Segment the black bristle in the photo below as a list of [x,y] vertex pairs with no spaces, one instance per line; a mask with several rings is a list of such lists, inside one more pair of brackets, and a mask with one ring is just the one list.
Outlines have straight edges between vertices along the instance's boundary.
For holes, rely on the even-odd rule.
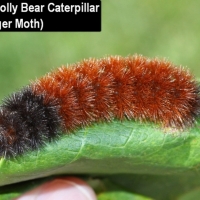
[[18,92],[14,93],[4,100],[2,107],[1,105],[0,120],[0,157],[12,157],[16,155],[21,154],[28,150],[32,150],[36,149],[41,146],[44,142],[49,141],[56,137],[59,131],[61,120],[58,114],[58,109],[59,107],[56,100],[49,99],[44,101],[44,95],[35,95],[30,87],[27,87]]

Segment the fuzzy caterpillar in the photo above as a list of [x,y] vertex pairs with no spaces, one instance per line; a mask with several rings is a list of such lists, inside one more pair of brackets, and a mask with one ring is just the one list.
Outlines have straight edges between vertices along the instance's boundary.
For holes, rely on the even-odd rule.
[[122,120],[125,118],[158,123],[163,127],[170,127],[181,130],[191,127],[195,122],[196,118],[200,115],[200,92],[199,85],[188,71],[176,66],[166,60],[152,59],[136,55],[127,57],[113,56],[107,57],[100,59],[89,59],[65,67],[61,67],[37,80],[33,82],[19,91],[12,94],[4,100],[0,110],[0,157],[10,158],[23,153],[29,150],[37,149],[47,141],[50,141],[58,135],[59,129],[69,133],[79,127],[87,126],[94,122],[103,121],[110,121],[114,118]]

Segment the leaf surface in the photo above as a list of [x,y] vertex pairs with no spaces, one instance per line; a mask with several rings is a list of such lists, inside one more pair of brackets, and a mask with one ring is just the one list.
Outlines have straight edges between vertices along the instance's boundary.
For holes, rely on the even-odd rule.
[[[200,161],[200,144],[199,123],[191,129],[183,132],[178,132],[174,130],[170,129],[163,130],[157,125],[126,120],[122,121],[115,120],[109,123],[100,123],[77,130],[74,134],[64,134],[57,140],[51,143],[47,143],[44,147],[37,151],[29,152],[25,156],[20,156],[10,160],[1,159],[0,170],[0,186],[38,178],[47,177],[54,175],[66,174],[85,175],[89,177],[97,177],[103,180],[106,176],[112,183],[124,188],[121,191],[126,191],[143,194],[153,198],[157,197],[159,198],[166,194],[169,199],[189,191],[200,185],[199,177]],[[0,195],[1,193],[1,187],[5,190],[6,186],[0,187]],[[156,192],[158,185],[160,193]]]

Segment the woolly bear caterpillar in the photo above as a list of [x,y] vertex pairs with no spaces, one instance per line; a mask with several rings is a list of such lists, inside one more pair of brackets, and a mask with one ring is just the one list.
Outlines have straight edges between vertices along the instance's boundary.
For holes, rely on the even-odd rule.
[[37,80],[26,87],[6,98],[1,106],[0,113],[0,157],[8,158],[24,153],[25,151],[37,149],[47,141],[50,141],[58,135],[59,130],[70,132],[78,127],[87,126],[94,122],[103,121],[110,121],[114,118],[122,120],[125,118],[158,123],[163,127],[171,127],[179,130],[191,127],[200,113],[200,92],[199,85],[188,71],[174,65],[168,61],[156,59],[151,60],[142,56],[135,55],[126,57],[114,56],[107,57],[100,59],[90,59],[70,65],[67,67],[61,67]]

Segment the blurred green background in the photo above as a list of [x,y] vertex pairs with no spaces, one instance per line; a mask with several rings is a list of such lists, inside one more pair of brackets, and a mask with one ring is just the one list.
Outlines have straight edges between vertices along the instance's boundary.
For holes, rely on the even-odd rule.
[[[150,57],[164,57],[178,65],[188,66],[194,75],[200,78],[200,61],[199,57],[200,47],[200,1],[192,0],[162,0],[164,1],[156,0],[141,1],[137,0],[108,0],[110,1],[102,0],[102,32],[72,32],[26,33],[0,33],[0,99],[12,92],[17,90],[24,85],[28,85],[29,81],[41,76],[54,68],[63,64],[72,63],[79,61],[85,58],[94,57],[100,58],[106,55],[114,55],[116,54],[124,56],[137,53]],[[63,26],[67,26],[67,17],[63,22]]]

